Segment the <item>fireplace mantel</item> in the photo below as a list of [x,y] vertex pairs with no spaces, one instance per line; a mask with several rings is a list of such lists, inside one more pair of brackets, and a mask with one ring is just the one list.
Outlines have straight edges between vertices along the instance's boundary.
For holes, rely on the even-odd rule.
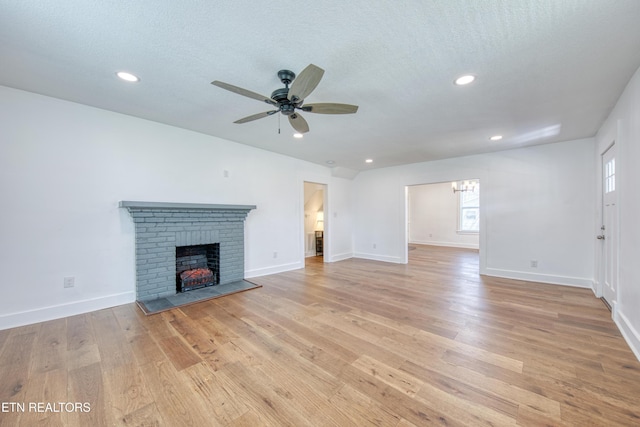
[[119,201],[119,207],[123,208],[146,209],[152,210],[156,209],[160,210],[171,209],[200,210],[251,210],[256,209],[256,205],[236,205],[214,204],[184,203],[162,202],[130,201]]

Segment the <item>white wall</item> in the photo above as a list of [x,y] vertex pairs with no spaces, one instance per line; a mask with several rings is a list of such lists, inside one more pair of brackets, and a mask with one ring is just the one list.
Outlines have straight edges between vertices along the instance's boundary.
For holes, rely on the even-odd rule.
[[[638,358],[640,359],[640,271],[637,264],[640,257],[640,68],[630,81],[611,114],[599,131],[596,137],[595,161],[597,166],[596,206],[597,220],[591,235],[600,234],[601,216],[602,186],[599,178],[602,174],[600,156],[615,140],[617,153],[616,164],[616,184],[618,196],[619,222],[619,244],[618,248],[619,260],[617,299],[613,312],[614,319]],[[596,294],[601,295],[600,276],[595,287]],[[596,253],[596,264],[600,263],[601,247]]]
[[[327,184],[332,208],[336,213],[330,225],[341,232],[330,238],[340,254],[351,254],[352,236],[341,231],[350,227],[349,197],[351,181],[332,177],[328,168],[209,136],[102,110],[0,86],[0,193],[2,209],[0,225],[0,263],[2,294],[0,301],[0,329],[98,309],[133,301],[135,296],[134,251],[134,227],[128,211],[118,208],[119,200],[128,200],[257,205],[257,209],[249,213],[245,227],[245,276],[252,277],[304,266],[303,214],[304,180]],[[62,279],[67,276],[75,276],[75,288],[64,289]]]
[[[353,184],[352,180],[344,178],[332,177],[331,181],[333,184],[328,191],[328,205],[324,207],[324,233],[325,237],[324,260],[337,261],[347,259],[353,257],[353,220],[352,190]],[[329,248],[327,248],[327,235],[329,235]]]
[[[593,285],[594,229],[595,220],[593,187],[595,186],[593,150],[594,139],[585,139],[540,146],[368,171],[359,174],[354,181],[354,213],[358,220],[354,225],[355,256],[397,262],[407,262],[406,240],[404,231],[406,216],[404,197],[404,186],[424,183],[452,181],[464,177],[479,178],[482,185],[480,196],[480,273],[489,275],[585,287]],[[531,260],[538,261],[538,268],[531,268]]]
[[455,247],[474,248],[479,248],[479,233],[458,233],[459,221],[459,193],[453,194],[451,182],[408,186],[408,239],[410,243]]

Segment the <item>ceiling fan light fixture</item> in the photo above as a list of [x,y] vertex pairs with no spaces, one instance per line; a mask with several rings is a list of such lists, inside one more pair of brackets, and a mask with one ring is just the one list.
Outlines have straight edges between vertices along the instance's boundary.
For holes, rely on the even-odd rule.
[[502,139],[504,137],[501,135],[495,135],[488,138],[492,141],[498,141]]
[[302,139],[304,135],[301,133],[297,132],[293,134],[293,137],[298,139]]
[[133,74],[128,72],[121,71],[116,73],[117,77],[118,77],[122,80],[129,82],[139,82],[140,78]]
[[365,163],[370,163],[368,164],[373,163],[373,159],[367,159],[366,158]]
[[464,75],[459,77],[454,80],[454,84],[460,86],[467,85],[475,81],[476,77],[475,75],[469,74],[468,75]]

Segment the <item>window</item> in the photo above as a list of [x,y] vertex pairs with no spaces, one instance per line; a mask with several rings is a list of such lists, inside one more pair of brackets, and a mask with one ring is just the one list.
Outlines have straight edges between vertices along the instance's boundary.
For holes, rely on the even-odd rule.
[[473,182],[472,187],[475,191],[459,191],[459,222],[458,232],[468,232],[475,233],[479,232],[479,221],[480,217],[479,204],[479,193],[480,191],[479,182]]
[[615,191],[615,157],[605,164],[604,171],[604,179],[605,193],[609,193]]

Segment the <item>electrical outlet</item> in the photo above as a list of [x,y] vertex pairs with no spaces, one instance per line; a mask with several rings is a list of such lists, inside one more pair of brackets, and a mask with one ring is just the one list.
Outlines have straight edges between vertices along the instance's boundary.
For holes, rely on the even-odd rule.
[[536,260],[531,260],[530,262],[530,266],[533,268],[537,268],[538,266],[538,261]]
[[278,252],[273,251],[275,252],[273,252],[273,257],[274,259],[278,257]]
[[70,288],[75,286],[75,277],[64,277],[63,283],[63,287],[66,288]]
[[376,249],[377,246],[376,243],[373,243],[373,249]]
[[223,177],[225,178],[229,178],[229,172],[228,170],[224,170],[223,173]]

